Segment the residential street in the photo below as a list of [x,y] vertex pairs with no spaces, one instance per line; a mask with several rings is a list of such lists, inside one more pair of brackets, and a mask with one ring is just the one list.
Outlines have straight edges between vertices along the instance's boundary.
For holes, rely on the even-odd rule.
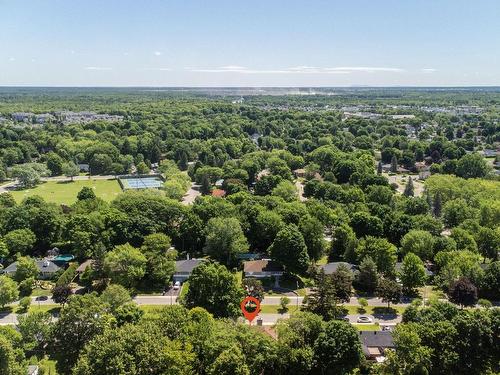
[[[171,297],[170,294],[164,295],[138,295],[133,298],[138,305],[168,305],[177,303],[177,297],[174,293]],[[56,304],[50,297],[32,297],[32,305],[51,305]],[[280,303],[281,296],[266,296],[261,303],[263,305],[279,305]],[[381,298],[367,298],[368,304],[369,306],[386,307],[388,303],[382,302]],[[290,306],[302,305],[304,297],[294,297],[290,297]],[[358,299],[357,297],[351,297],[351,301],[345,305],[359,306]],[[409,303],[401,303],[396,306],[406,307],[409,306]],[[14,305],[18,303],[13,303]]]
[[[156,306],[177,304],[177,296],[173,294],[164,296],[158,295],[138,295],[132,299],[139,305],[158,305]],[[372,318],[374,323],[387,324],[395,324],[401,322],[401,316],[395,316],[362,314]],[[259,315],[263,320],[263,325],[273,325],[280,319],[289,318],[289,314],[264,313]],[[17,314],[13,313],[0,313],[0,325],[11,325],[17,323]],[[32,297],[32,306],[46,306],[57,305],[51,297]],[[281,296],[268,296],[260,303],[263,305],[279,305]],[[369,306],[381,306],[385,307],[386,303],[382,302],[379,298],[372,298],[368,300]],[[290,297],[290,306],[302,305],[304,297]],[[354,314],[352,315],[347,315],[351,323],[356,323],[360,314]],[[352,297],[350,302],[345,306],[359,306],[356,297]],[[396,305],[405,307],[410,305],[406,303]],[[17,301],[11,305],[18,305]]]

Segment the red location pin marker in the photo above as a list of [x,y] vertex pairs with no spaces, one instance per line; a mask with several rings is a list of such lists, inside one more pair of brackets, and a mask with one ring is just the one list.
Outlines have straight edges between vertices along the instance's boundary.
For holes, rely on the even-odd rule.
[[[259,313],[260,311],[260,301],[256,298],[251,296],[247,296],[241,303],[240,306],[243,314],[247,320],[251,323]],[[255,310],[253,311],[247,311],[247,306],[249,302],[254,304],[255,306]]]

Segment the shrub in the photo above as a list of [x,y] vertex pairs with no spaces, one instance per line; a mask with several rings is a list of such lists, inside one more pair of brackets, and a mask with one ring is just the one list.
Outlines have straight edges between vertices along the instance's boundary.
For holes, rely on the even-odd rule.
[[23,297],[19,302],[19,308],[21,312],[27,312],[31,304],[31,297]]

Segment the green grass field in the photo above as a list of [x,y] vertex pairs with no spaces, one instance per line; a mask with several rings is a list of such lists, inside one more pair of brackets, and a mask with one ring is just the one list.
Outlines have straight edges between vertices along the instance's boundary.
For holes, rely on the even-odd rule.
[[39,195],[48,202],[70,205],[76,202],[78,192],[85,186],[93,188],[96,195],[106,201],[112,201],[117,195],[121,193],[121,189],[117,180],[79,180],[77,181],[70,182],[51,181],[42,183],[35,188],[22,190],[12,191],[13,196],[18,203],[25,198],[35,195]]
[[357,328],[360,331],[380,331],[380,326],[377,324],[353,324],[353,326]]

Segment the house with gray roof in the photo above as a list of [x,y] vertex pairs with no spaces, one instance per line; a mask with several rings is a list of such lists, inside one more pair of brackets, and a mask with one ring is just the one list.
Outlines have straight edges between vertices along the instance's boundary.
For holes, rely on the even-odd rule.
[[372,360],[379,362],[384,362],[386,355],[386,349],[394,349],[395,347],[394,341],[392,336],[392,332],[388,331],[360,331],[360,340],[362,345],[362,349],[364,354],[367,359]]
[[[61,270],[61,267],[60,267],[50,260],[46,259],[42,259],[38,260],[34,260],[39,271],[39,279],[48,279],[52,278],[55,274]],[[3,268],[2,273],[10,276],[14,275],[17,269],[17,262],[14,262],[4,269]]]
[[184,260],[180,260],[175,262],[175,272],[173,278],[174,283],[178,281],[182,283],[186,281],[190,276],[194,268],[195,268],[205,261],[205,259],[188,259]]
[[349,263],[345,262],[333,262],[320,266],[319,268],[325,272],[325,274],[331,274],[337,271],[338,268],[342,265],[343,265],[352,272],[358,271],[357,270],[357,266],[354,264]]

